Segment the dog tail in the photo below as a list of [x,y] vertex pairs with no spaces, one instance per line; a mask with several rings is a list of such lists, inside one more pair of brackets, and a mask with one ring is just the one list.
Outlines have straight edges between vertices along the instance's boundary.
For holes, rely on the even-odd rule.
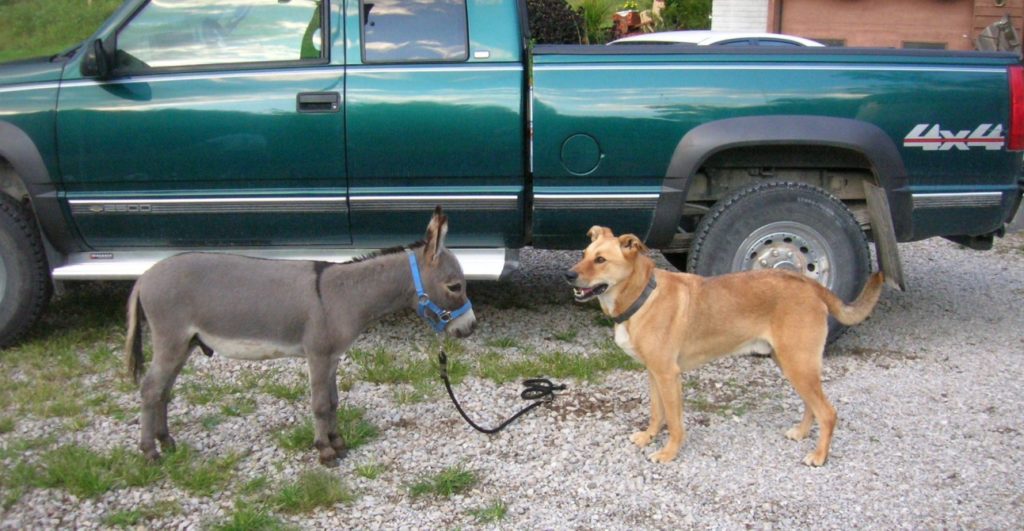
[[140,321],[144,316],[142,307],[139,301],[140,282],[136,282],[129,297],[127,312],[127,329],[125,347],[125,354],[128,373],[134,382],[138,385],[145,368],[145,364],[141,334],[141,325]]
[[835,317],[837,321],[846,326],[856,325],[868,317],[879,299],[884,281],[884,273],[876,272],[869,279],[865,287],[855,301],[849,305],[845,303],[826,288],[822,287],[821,291],[822,299],[828,308],[830,314]]

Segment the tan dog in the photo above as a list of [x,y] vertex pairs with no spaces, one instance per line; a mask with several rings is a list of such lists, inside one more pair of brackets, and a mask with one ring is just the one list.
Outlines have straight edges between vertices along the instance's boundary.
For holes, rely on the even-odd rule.
[[782,372],[806,404],[802,421],[785,433],[788,438],[799,441],[808,435],[815,418],[820,430],[817,448],[803,459],[806,465],[820,466],[826,461],[836,420],[836,412],[825,396],[821,384],[822,357],[828,331],[827,319],[830,314],[844,325],[854,325],[866,319],[879,298],[883,281],[882,273],[874,274],[856,301],[848,306],[825,287],[805,277],[779,270],[764,270],[736,273],[710,278],[656,269],[653,260],[643,254],[647,249],[634,234],[615,237],[609,228],[595,226],[587,233],[593,242],[586,248],[582,260],[565,274],[579,303],[597,297],[604,312],[615,320],[615,342],[647,367],[650,387],[651,419],[647,429],[633,434],[630,441],[641,447],[647,446],[667,422],[669,437],[667,444],[649,457],[654,462],[668,462],[675,457],[684,439],[680,374],[715,359],[737,353],[771,353]]

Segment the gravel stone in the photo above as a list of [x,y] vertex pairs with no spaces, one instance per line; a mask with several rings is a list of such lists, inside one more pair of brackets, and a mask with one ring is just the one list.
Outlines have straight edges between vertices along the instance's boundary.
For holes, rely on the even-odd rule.
[[[1024,233],[997,242],[995,251],[974,252],[939,239],[900,245],[911,292],[885,291],[873,316],[827,349],[824,390],[837,407],[840,420],[826,466],[812,469],[800,464],[817,437],[794,443],[782,434],[799,419],[803,405],[768,357],[744,356],[717,361],[684,376],[686,442],[674,462],[654,465],[646,457],[666,440],[663,433],[646,450],[633,447],[628,435],[647,424],[648,406],[646,375],[641,371],[615,371],[591,382],[565,381],[570,389],[494,436],[476,433],[457,415],[439,381],[427,402],[398,404],[394,386],[358,382],[356,365],[344,360],[339,373],[355,383],[340,395],[343,404],[363,408],[381,435],[330,469],[357,494],[354,502],[280,519],[302,529],[364,529],[521,528],[525,529],[746,528],[1019,528],[1024,519],[1024,423]],[[560,277],[581,253],[524,250],[523,268],[504,281],[469,285],[480,327],[448,357],[467,362],[487,351],[518,359],[556,350],[587,357],[611,341],[611,327],[600,322],[596,304],[576,305]],[[311,419],[309,404],[252,393],[257,411],[245,417],[228,417],[210,430],[199,419],[220,412],[220,404],[192,405],[179,396],[171,405],[172,434],[205,457],[243,453],[231,489],[261,475],[277,485],[318,467],[314,451],[286,452],[275,445],[274,432]],[[145,522],[146,528],[202,529],[231,516],[235,492],[197,498],[164,481],[150,487],[117,489],[93,500],[79,500],[61,490],[32,489],[0,515],[0,529],[99,529],[108,515],[175,499],[182,513]],[[0,436],[0,449],[12,441],[48,436],[103,451],[136,447],[138,419],[117,420],[96,414],[85,429],[71,433],[61,419],[20,418],[14,431]],[[293,384],[304,380],[302,360],[244,362],[195,355],[177,385],[206,376],[237,384],[253,375]],[[523,406],[517,385],[468,377],[454,388],[466,411],[480,424],[493,426]],[[431,352],[430,331],[409,312],[382,321],[365,332],[354,348],[387,350],[417,357]],[[409,484],[456,465],[475,472],[480,481],[467,492],[447,498],[409,495]],[[507,515],[495,524],[480,524],[471,513],[497,500],[506,503]],[[355,467],[369,462],[384,465],[383,473],[373,481],[356,475]],[[137,411],[137,394],[125,393],[114,397],[120,406]],[[498,337],[514,339],[514,347],[490,347]],[[576,330],[572,341],[558,340],[555,333]],[[41,452],[32,449],[20,457],[30,459]]]

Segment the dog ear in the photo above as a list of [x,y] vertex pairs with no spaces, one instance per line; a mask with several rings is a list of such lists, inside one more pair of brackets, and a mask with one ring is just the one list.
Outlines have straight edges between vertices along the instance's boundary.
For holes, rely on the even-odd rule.
[[648,249],[642,241],[634,234],[625,234],[618,238],[621,248],[624,254],[633,254],[646,252]]
[[436,206],[431,220],[428,225],[424,239],[426,243],[424,253],[427,259],[432,261],[436,260],[444,248],[444,243],[448,230],[448,220],[440,205]]
[[591,241],[592,242],[602,237],[615,237],[610,228],[595,225],[590,228],[587,233],[588,237],[590,237]]

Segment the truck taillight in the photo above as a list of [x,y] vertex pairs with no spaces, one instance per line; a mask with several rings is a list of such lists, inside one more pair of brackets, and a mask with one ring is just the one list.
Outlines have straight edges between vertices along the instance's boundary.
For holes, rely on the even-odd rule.
[[1024,150],[1024,66],[1017,65],[1009,67],[1008,71],[1009,75],[1010,93],[1010,109],[1009,130],[1007,136],[1007,149],[1011,151],[1020,151]]

